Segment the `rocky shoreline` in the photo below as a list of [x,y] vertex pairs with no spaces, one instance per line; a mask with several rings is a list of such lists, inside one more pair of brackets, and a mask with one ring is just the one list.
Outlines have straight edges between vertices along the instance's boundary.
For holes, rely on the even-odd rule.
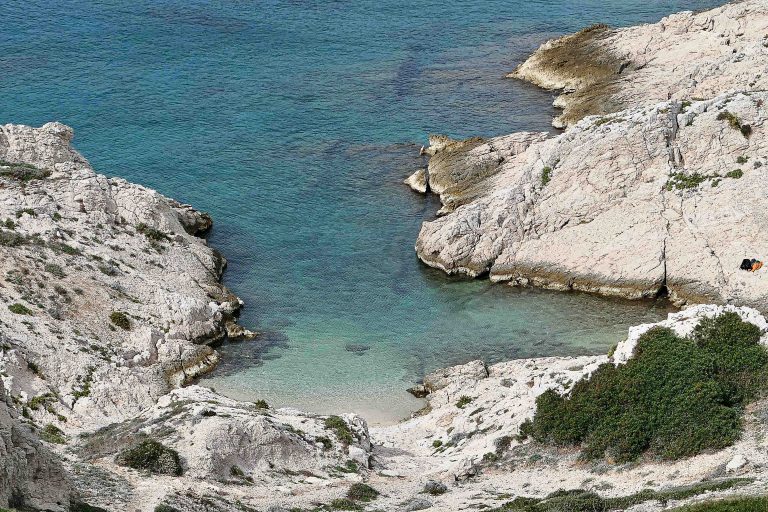
[[[639,338],[655,325],[634,326],[610,356],[558,357],[510,361],[489,366],[480,360],[432,373],[423,380],[426,408],[398,425],[370,429],[359,415],[323,416],[228,399],[193,382],[216,365],[219,354],[209,345],[223,337],[253,337],[235,321],[241,302],[219,282],[226,261],[200,237],[211,227],[211,217],[138,185],[99,175],[71,145],[73,130],[56,122],[39,127],[0,125],[0,398],[0,509],[66,511],[443,510],[501,507],[517,496],[538,500],[560,489],[578,489],[627,503],[626,509],[649,512],[722,496],[768,494],[767,403],[764,398],[746,408],[743,436],[731,446],[678,461],[643,459],[634,463],[584,462],[574,448],[545,446],[517,436],[524,421],[535,415],[536,399],[548,390],[567,392],[602,364],[622,365],[632,358]],[[768,280],[737,269],[741,258],[768,254],[768,239],[760,233],[766,200],[760,186],[768,159],[764,138],[764,63],[768,53],[768,2],[752,0],[697,14],[680,13],[655,24],[614,31],[600,26],[547,43],[513,74],[564,93],[556,102],[565,109],[558,123],[570,129],[558,136],[524,132],[486,140],[430,138],[430,165],[407,180],[416,191],[441,195],[441,217],[424,225],[416,245],[420,259],[443,270],[522,285],[635,297],[664,294],[689,307],[658,324],[684,337],[702,320],[731,312],[760,329],[760,344],[768,345]]]

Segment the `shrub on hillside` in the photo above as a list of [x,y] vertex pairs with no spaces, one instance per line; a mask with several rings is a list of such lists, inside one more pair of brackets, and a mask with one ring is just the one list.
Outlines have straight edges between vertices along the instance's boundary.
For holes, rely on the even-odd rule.
[[155,440],[147,439],[132,448],[121,451],[116,458],[116,462],[121,465],[135,469],[148,471],[155,474],[162,474],[176,476],[180,476],[183,471],[178,453],[174,450],[166,447]]
[[742,408],[765,388],[768,375],[768,351],[759,344],[760,330],[752,324],[744,322],[734,313],[725,313],[714,319],[703,319],[688,339],[681,338],[669,329],[653,328],[638,340],[634,357],[623,365],[604,364],[587,379],[578,382],[568,394],[562,395],[551,389],[538,397],[535,417],[521,426],[521,437],[530,436],[540,442],[560,446],[582,446],[585,458],[592,459],[607,456],[617,462],[630,462],[646,452],[663,459],[676,459],[697,454],[707,449],[718,449],[731,445],[740,436]]

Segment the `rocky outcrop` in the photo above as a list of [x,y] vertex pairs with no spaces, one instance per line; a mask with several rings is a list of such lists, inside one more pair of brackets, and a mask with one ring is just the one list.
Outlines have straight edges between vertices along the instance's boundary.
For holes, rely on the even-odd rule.
[[[761,228],[767,203],[759,185],[765,178],[767,149],[764,139],[767,93],[755,93],[730,93],[705,101],[680,103],[674,100],[604,116],[586,118],[560,136],[531,144],[524,152],[501,164],[495,174],[482,182],[483,194],[450,214],[423,225],[415,247],[421,260],[448,273],[489,274],[492,280],[637,298],[650,297],[667,290],[677,303],[715,302],[748,305],[768,312],[768,283],[761,274],[739,271],[741,259],[768,255],[768,239]],[[492,144],[502,145],[507,138],[491,139]],[[463,154],[456,165],[465,165]]]
[[599,24],[578,33],[547,42],[508,76],[526,80],[545,88],[564,91],[554,103],[564,111],[553,123],[559,127],[571,126],[587,115],[601,115],[632,107],[647,106],[669,99],[686,100],[711,98],[726,92],[736,90],[750,92],[768,89],[768,75],[765,71],[765,62],[768,57],[768,4],[763,0],[750,0],[742,2],[732,2],[722,7],[699,13],[683,12],[672,15],[657,23],[613,30]]
[[72,495],[71,484],[58,458],[41,443],[30,426],[19,419],[18,414],[6,393],[1,379],[0,381],[0,508],[10,508],[61,511],[68,509]]
[[[764,448],[766,428],[764,415],[768,409],[768,401],[760,401],[749,408],[745,419],[746,433],[732,447],[674,462],[644,460],[639,464],[586,463],[575,450],[560,450],[517,439],[520,425],[535,414],[535,399],[547,390],[566,392],[604,363],[623,364],[632,356],[638,338],[653,327],[666,327],[686,337],[703,318],[713,318],[727,311],[737,313],[743,320],[758,326],[763,334],[761,342],[768,347],[768,321],[754,309],[729,306],[700,305],[669,315],[665,321],[630,328],[628,337],[618,345],[611,356],[555,357],[508,361],[488,366],[478,361],[439,371],[437,380],[431,379],[433,391],[428,398],[428,406],[422,414],[397,425],[371,429],[373,443],[381,446],[378,459],[382,465],[401,468],[399,485],[408,488],[414,478],[422,487],[428,482],[444,484],[447,490],[432,498],[434,507],[441,510],[459,510],[468,503],[492,505],[497,497],[489,489],[515,496],[544,496],[557,489],[590,489],[603,495],[624,496],[648,488],[661,489],[714,480],[727,476],[748,476],[756,481],[738,492],[765,494],[768,490],[767,456]],[[663,505],[647,503],[642,510],[658,510]]]

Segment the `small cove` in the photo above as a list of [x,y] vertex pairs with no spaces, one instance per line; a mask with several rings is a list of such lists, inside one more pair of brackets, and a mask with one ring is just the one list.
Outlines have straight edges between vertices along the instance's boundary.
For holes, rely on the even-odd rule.
[[587,295],[528,290],[446,276],[419,263],[412,248],[421,222],[433,218],[438,202],[409,192],[401,181],[424,161],[417,154],[428,133],[445,133],[453,137],[492,136],[519,130],[550,130],[552,93],[501,77],[547,38],[599,21],[621,26],[654,20],[677,10],[708,8],[718,1],[577,1],[565,3],[480,1],[469,7],[428,2],[417,9],[405,2],[261,2],[248,6],[234,2],[95,2],[32,2],[0,4],[0,14],[11,29],[0,34],[0,121],[36,125],[55,119],[75,127],[75,145],[101,173],[128,178],[211,213],[216,224],[209,241],[231,262],[224,282],[246,302],[242,324],[264,333],[257,341],[221,345],[222,366],[202,383],[228,395],[321,412],[359,411],[375,423],[396,421],[421,405],[403,390],[429,370],[478,358],[493,362],[518,357],[602,353],[622,337],[629,325],[657,320],[666,314],[667,304],[610,300]]

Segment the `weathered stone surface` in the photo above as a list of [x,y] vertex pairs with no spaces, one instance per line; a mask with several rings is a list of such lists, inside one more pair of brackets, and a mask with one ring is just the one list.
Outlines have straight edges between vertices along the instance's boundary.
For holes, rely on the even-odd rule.
[[59,511],[68,510],[70,500],[72,493],[70,481],[57,457],[39,441],[28,423],[23,422],[15,411],[0,378],[0,508],[11,508]]
[[[677,303],[726,302],[768,310],[768,283],[763,274],[738,270],[743,257],[767,258],[768,238],[762,228],[768,203],[759,184],[766,179],[765,107],[768,93],[730,93],[683,107],[677,100],[625,111],[603,117],[588,117],[558,137],[533,144],[483,182],[484,194],[448,215],[423,224],[416,246],[420,259],[449,273],[464,273],[475,276],[489,272],[492,280],[631,297],[652,297],[665,287]],[[731,115],[752,129],[748,137],[722,116]]]
[[731,90],[758,91],[768,89],[768,75],[765,68],[768,51],[765,36],[768,32],[768,3],[761,0],[728,3],[722,7],[699,13],[683,12],[671,15],[657,23],[613,30],[598,26],[546,43],[509,76],[530,81],[544,88],[565,91],[554,103],[565,111],[555,120],[555,126],[571,126],[587,115],[604,114],[632,107],[651,105],[668,99],[691,100],[698,98],[710,98]]

